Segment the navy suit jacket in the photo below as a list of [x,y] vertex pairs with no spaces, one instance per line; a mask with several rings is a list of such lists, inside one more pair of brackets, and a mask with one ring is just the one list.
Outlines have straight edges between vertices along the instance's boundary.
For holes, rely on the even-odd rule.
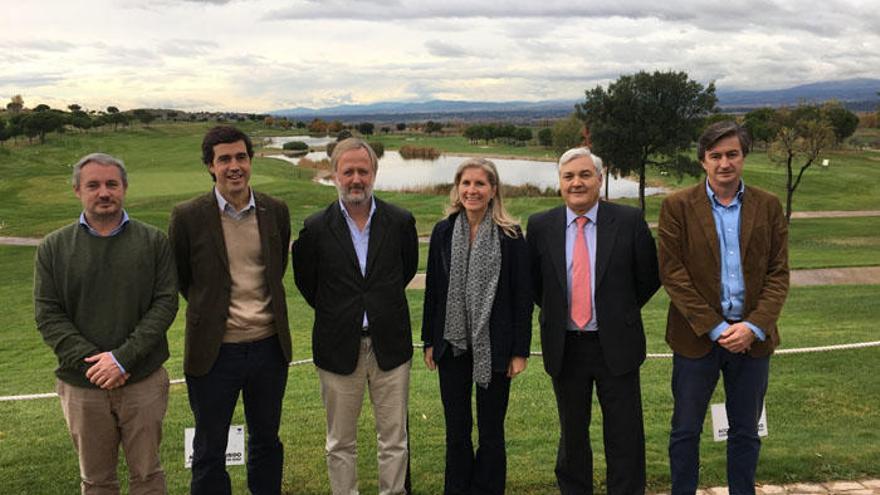
[[[646,345],[640,309],[652,296],[660,286],[656,248],[653,238],[640,210],[632,207],[600,201],[596,224],[595,311],[603,356],[610,371],[615,375],[621,375],[638,368],[645,359]],[[569,312],[565,250],[566,210],[565,205],[531,216],[528,223],[527,237],[531,255],[533,296],[536,304],[540,306],[539,318],[544,366],[549,375],[557,378],[562,368]]]

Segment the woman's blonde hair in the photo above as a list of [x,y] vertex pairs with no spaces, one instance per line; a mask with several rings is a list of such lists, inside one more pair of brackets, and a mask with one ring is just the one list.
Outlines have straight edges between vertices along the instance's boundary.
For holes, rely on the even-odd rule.
[[504,207],[500,182],[496,166],[492,161],[482,158],[471,158],[461,163],[455,173],[453,186],[450,191],[450,201],[445,213],[448,216],[464,210],[459,196],[458,189],[464,171],[473,168],[483,170],[486,174],[490,184],[495,190],[494,198],[490,202],[492,209],[492,221],[500,227],[508,237],[515,238],[519,236],[517,220],[511,216]]

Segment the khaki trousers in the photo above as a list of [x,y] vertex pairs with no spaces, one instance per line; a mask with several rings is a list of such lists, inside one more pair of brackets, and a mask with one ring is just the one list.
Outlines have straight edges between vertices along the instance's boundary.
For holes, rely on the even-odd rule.
[[378,469],[378,486],[380,495],[405,495],[405,482],[408,465],[407,426],[409,381],[411,361],[385,372],[378,367],[369,337],[363,337],[356,370],[351,375],[340,375],[318,368],[321,390],[327,416],[326,455],[331,488],[334,495],[357,495],[357,424],[362,406],[365,387],[368,387],[376,424]]
[[159,450],[162,433],[162,422],[168,405],[169,382],[166,370],[161,366],[157,371],[137,383],[128,384],[113,390],[92,389],[73,386],[58,379],[56,388],[73,443],[79,458],[82,494],[97,495],[120,493],[117,471],[119,445],[122,444],[129,470],[131,495],[167,493],[164,473],[160,463]]

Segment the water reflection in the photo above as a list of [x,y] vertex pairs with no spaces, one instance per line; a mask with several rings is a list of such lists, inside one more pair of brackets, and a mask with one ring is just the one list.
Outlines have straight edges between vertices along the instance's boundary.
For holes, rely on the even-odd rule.
[[[397,151],[386,151],[380,162],[375,186],[376,190],[397,190],[451,183],[458,165],[469,157],[443,155],[436,160],[403,159]],[[559,187],[556,163],[519,159],[493,159],[503,183],[516,186],[530,184],[542,189]],[[616,179],[612,177],[610,184],[610,198],[638,197],[638,183],[628,179]],[[310,152],[304,157],[314,161],[319,161],[327,158],[326,152]],[[302,157],[291,158],[280,155],[271,155],[271,157],[297,164]],[[645,195],[658,194],[662,192],[662,188],[648,187]],[[321,183],[330,184],[329,180]],[[604,198],[604,183],[602,193]]]
[[305,135],[299,136],[271,137],[265,139],[266,143],[265,146],[269,148],[282,149],[284,144],[289,142],[300,141],[312,147],[317,147],[324,146],[331,142],[336,141],[335,137],[330,137],[326,136],[322,137],[313,137]]

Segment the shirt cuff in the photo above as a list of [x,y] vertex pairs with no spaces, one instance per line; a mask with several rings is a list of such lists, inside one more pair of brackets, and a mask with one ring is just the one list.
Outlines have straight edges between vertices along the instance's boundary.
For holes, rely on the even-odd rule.
[[127,372],[124,368],[115,357],[112,352],[109,352],[110,355],[113,361],[116,365],[120,371],[120,374],[124,374]]
[[717,340],[721,335],[730,325],[725,321],[723,321],[716,326],[716,327],[709,331],[709,337],[713,342]]
[[743,321],[755,335],[758,340],[762,341],[762,342],[766,340],[766,336],[762,329],[751,323],[747,321]]

